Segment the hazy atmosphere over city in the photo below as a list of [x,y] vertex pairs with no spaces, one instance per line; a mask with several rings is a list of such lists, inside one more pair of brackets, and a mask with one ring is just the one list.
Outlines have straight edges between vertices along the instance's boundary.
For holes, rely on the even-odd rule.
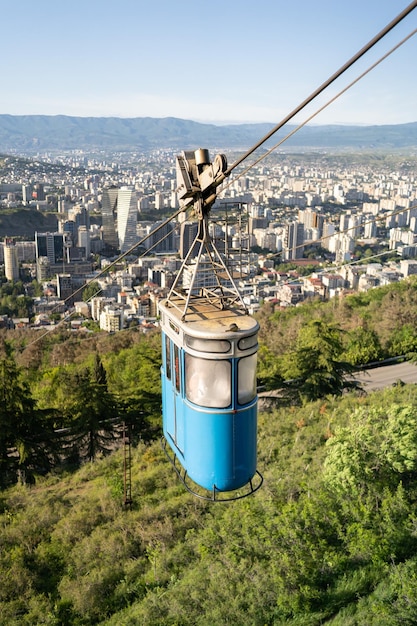
[[[374,36],[407,5],[402,0],[352,0],[348,2],[297,0],[290,2],[271,0],[197,3],[193,0],[170,1],[98,0],[59,2],[52,0],[6,2],[2,8],[2,39],[0,113],[15,115],[43,114],[50,115],[138,117],[174,117],[206,122],[276,122],[296,106]],[[416,121],[417,83],[414,76],[414,63],[417,56],[417,38],[413,38],[314,121],[318,124],[398,124]],[[335,93],[417,27],[417,15],[413,12],[331,89]]]

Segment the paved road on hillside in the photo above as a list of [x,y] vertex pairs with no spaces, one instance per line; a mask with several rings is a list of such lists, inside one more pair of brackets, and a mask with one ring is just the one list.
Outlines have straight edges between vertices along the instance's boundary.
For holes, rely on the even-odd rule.
[[[406,383],[417,383],[417,365],[409,362],[403,362],[397,364],[366,370],[357,374],[355,377],[361,384],[364,391],[369,392],[384,388],[390,386],[399,381]],[[259,392],[260,409],[268,405],[268,397],[272,398],[279,396],[279,391]]]
[[363,387],[367,391],[371,391],[384,388],[384,387],[389,386],[400,380],[405,383],[417,383],[417,365],[409,362],[404,362],[368,370],[367,370],[356,375],[356,379],[360,381]]

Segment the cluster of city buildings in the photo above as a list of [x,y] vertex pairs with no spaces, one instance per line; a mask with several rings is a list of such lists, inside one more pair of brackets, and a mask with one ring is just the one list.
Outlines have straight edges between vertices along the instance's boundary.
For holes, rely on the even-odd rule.
[[[171,222],[163,218],[178,209],[175,173],[175,153],[160,151],[149,155],[118,155],[111,161],[77,154],[20,161],[6,160],[0,171],[0,210],[17,206],[33,207],[38,211],[56,213],[57,225],[55,232],[36,232],[33,239],[28,241],[9,233],[0,244],[0,259],[7,281],[18,281],[24,273],[44,286],[44,295],[35,302],[35,320],[39,325],[49,323],[51,311],[64,315],[70,308],[81,317],[91,317],[105,330],[116,331],[132,323],[141,324],[145,330],[157,315],[157,302],[171,286],[180,264],[193,245],[198,225],[183,214]],[[315,158],[282,154],[225,183],[212,210],[211,235],[218,249],[229,259],[238,275],[239,289],[252,312],[266,299],[282,306],[294,305],[308,297],[331,297],[346,290],[363,290],[398,280],[417,271],[417,183],[415,162],[400,162],[375,168],[321,156]],[[276,261],[302,263],[306,249],[332,260],[339,269],[330,271],[322,269],[303,279],[280,271]],[[382,263],[354,264],[357,241],[398,253],[398,260],[388,266]],[[82,302],[82,289],[93,281],[98,284],[98,291],[87,304]]]

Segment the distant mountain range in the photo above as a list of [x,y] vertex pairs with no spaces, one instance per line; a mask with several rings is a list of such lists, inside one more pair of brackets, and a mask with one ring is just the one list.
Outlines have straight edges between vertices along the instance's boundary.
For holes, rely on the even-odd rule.
[[[222,149],[248,149],[264,136],[273,127],[275,123],[223,125],[206,124],[175,118],[149,118],[86,117],[35,115],[14,116],[2,114],[0,118],[0,153],[66,150],[96,150],[145,151],[157,148],[192,149],[199,147]],[[291,147],[318,149],[386,150],[412,149],[417,147],[417,122],[399,125],[349,126],[336,125],[306,126],[283,144],[283,149]],[[295,126],[287,126],[285,130],[276,134],[268,144],[271,145],[287,134]]]

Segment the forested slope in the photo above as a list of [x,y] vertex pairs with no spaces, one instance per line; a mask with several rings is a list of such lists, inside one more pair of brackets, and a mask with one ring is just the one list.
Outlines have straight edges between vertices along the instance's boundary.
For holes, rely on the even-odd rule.
[[[261,312],[260,381],[266,385],[282,384],[288,373],[297,376],[270,408],[259,414],[259,469],[265,477],[262,489],[250,498],[227,504],[203,502],[189,495],[177,480],[160,447],[160,333],[144,335],[135,328],[113,335],[94,333],[76,335],[59,326],[54,333],[19,331],[0,334],[0,481],[0,625],[6,625],[202,625],[371,625],[414,624],[417,613],[417,385],[398,386],[371,395],[346,390],[345,382],[349,367],[392,354],[416,353],[417,283],[412,280],[328,303],[312,302],[287,312],[266,306]],[[115,425],[123,419],[134,425],[132,510],[123,509],[123,457]]]
[[[256,142],[273,127],[274,123],[216,125],[198,123],[193,121],[170,117],[164,118],[139,117],[133,118],[101,117],[82,117],[59,115],[23,115],[19,116],[0,114],[0,142],[4,151],[11,150],[30,151],[36,153],[40,150],[85,150],[106,149],[111,151],[120,150],[145,150],[166,148],[191,149],[197,145],[218,146],[245,148]],[[346,126],[340,125],[306,126],[294,137],[289,138],[287,145],[300,146],[336,148],[348,147],[360,151],[371,148],[373,153],[379,148],[392,150],[416,145],[417,122],[405,124],[370,126]],[[277,136],[284,136],[284,131]]]
[[122,456],[120,452],[82,467],[74,475],[52,476],[38,481],[35,486],[14,486],[1,494],[0,623],[5,625],[62,624],[152,625],[295,624],[373,625],[412,624],[417,612],[416,464],[417,460],[417,387],[404,386],[366,397],[347,396],[294,409],[276,409],[260,415],[259,466],[265,477],[263,488],[254,496],[227,505],[201,502],[187,493],[177,481],[158,444],[139,444],[133,452],[133,510],[122,509]]
[[[349,366],[356,367],[402,355],[413,359],[417,352],[417,279],[414,275],[408,279],[379,288],[372,289],[365,293],[354,293],[325,302],[317,300],[293,308],[273,310],[273,305],[265,304],[258,316],[261,328],[260,366],[258,373],[260,381],[268,388],[280,386],[283,380],[299,377],[309,373],[304,371],[309,357],[321,358],[324,367],[334,368],[335,364],[344,364],[342,370],[348,372]],[[308,366],[311,371],[315,370],[314,361]]]

